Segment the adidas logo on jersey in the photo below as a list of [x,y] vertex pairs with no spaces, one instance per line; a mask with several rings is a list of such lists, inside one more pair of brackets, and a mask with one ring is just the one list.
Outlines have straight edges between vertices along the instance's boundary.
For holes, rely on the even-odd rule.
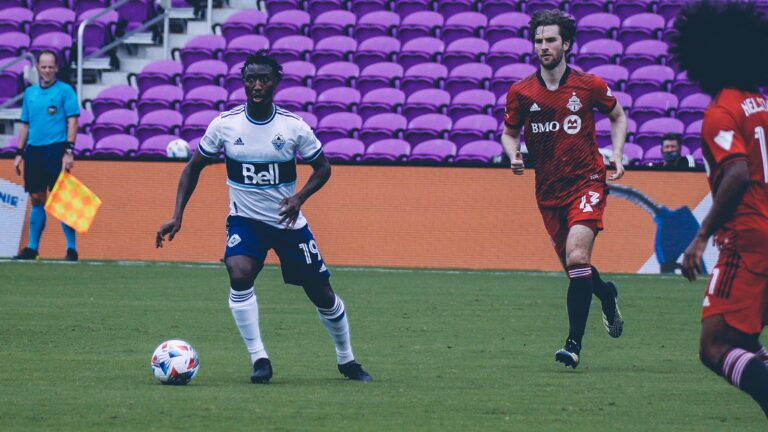
[[540,107],[535,103],[530,107],[530,112],[536,111],[540,111]]
[[233,145],[244,145],[244,143],[242,139],[241,138],[237,138],[237,139],[234,143]]

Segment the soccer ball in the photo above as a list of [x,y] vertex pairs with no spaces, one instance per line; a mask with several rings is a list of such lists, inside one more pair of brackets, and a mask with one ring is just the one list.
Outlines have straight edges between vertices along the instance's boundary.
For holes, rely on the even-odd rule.
[[182,139],[174,139],[168,143],[166,149],[166,153],[169,158],[180,158],[187,159],[190,155],[190,150],[189,143]]
[[199,367],[199,362],[197,354],[193,347],[187,342],[180,340],[169,340],[160,344],[155,350],[151,359],[151,367],[153,375],[163,384],[178,385],[185,385],[196,375]]

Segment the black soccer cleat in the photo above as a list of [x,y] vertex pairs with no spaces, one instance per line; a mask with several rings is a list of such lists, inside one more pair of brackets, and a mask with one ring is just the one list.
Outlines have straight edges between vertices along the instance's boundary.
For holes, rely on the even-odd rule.
[[253,364],[253,372],[251,376],[251,383],[265,384],[269,382],[273,375],[273,371],[272,367],[271,362],[268,358],[260,358]]
[[362,365],[354,360],[346,363],[338,365],[338,371],[342,374],[347,378],[351,380],[367,382],[373,381],[373,377],[369,373],[363,369]]
[[555,353],[555,360],[558,362],[563,363],[566,367],[570,367],[574,369],[578,366],[579,362],[579,355],[581,347],[577,342],[569,338],[566,342],[564,347]]
[[616,287],[613,282],[605,282],[611,291],[614,298],[614,302],[615,306],[613,310],[606,310],[604,306],[602,312],[602,317],[605,329],[612,338],[617,338],[622,335],[624,322],[623,318],[618,306],[618,295]]
[[69,248],[66,251],[65,260],[68,261],[72,262],[76,262],[80,259],[78,253],[75,249]]
[[28,247],[24,247],[18,255],[12,257],[13,260],[35,260],[39,259],[39,254],[37,250],[32,249]]

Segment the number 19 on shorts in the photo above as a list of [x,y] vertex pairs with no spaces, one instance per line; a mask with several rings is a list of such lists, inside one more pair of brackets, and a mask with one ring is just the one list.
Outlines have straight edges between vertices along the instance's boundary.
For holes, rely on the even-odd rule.
[[304,254],[307,264],[312,264],[312,258],[311,254],[317,255],[317,261],[319,261],[321,257],[320,258],[320,253],[317,245],[314,239],[306,243],[300,243],[299,246],[302,250]]

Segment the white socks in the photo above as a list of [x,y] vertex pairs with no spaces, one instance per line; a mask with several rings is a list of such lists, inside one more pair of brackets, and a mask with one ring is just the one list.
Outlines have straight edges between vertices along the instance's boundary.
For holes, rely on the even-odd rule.
[[252,286],[250,289],[243,291],[236,291],[230,288],[229,305],[234,319],[250,355],[252,363],[261,358],[267,358],[268,356],[262,341],[259,328],[259,317],[257,300]]
[[348,321],[346,316],[344,302],[336,295],[334,305],[329,309],[317,308],[321,322],[325,326],[335,345],[337,360],[337,364],[344,364],[354,360],[354,358],[351,347],[351,341]]

